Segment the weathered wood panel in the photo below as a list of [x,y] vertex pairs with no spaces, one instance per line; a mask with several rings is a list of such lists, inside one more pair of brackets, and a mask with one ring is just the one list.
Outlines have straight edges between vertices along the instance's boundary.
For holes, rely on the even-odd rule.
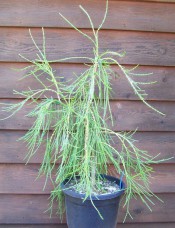
[[[113,130],[123,131],[124,130],[133,130],[137,129],[140,131],[175,131],[175,102],[151,102],[149,103],[166,114],[166,116],[162,116],[144,105],[141,101],[116,101],[111,103],[111,109],[113,116],[114,121],[114,125],[112,126]],[[0,129],[4,129],[13,130],[17,129],[24,130],[28,129],[32,126],[33,118],[24,116],[32,109],[33,105],[25,105],[18,113],[9,119],[4,120],[0,122]],[[1,102],[10,103],[16,103],[18,100],[9,100],[7,99],[3,100],[2,98]],[[8,116],[8,113],[4,112],[1,112],[0,119],[4,118]],[[110,128],[110,121],[109,126]]]
[[[174,147],[175,137],[175,133],[173,132],[137,132],[134,137],[134,138],[139,141],[135,143],[138,147],[148,151],[150,155],[156,156],[156,155],[160,153],[159,159],[165,159],[169,157],[174,157],[173,159],[164,162],[167,163],[175,163],[175,153]],[[0,142],[1,148],[0,159],[0,163],[14,163],[23,164],[27,161],[24,159],[26,155],[27,149],[26,145],[21,141],[16,141],[26,133],[27,132],[23,131],[11,131],[1,130],[0,133]],[[45,148],[41,148],[34,157],[33,156],[29,162],[30,163],[40,163],[42,160],[44,149]]]
[[[143,72],[154,72],[152,79],[158,81],[158,83],[148,87],[147,92],[149,93],[148,100],[155,100],[159,102],[150,102],[168,115],[162,118],[139,102],[123,77],[111,81],[115,94],[110,98],[119,100],[112,103],[112,108],[115,118],[114,130],[134,130],[139,126],[139,131],[134,137],[140,141],[136,144],[154,155],[160,152],[162,158],[170,157],[175,155],[174,145],[175,139],[175,108],[174,104],[175,98],[175,75],[174,71],[175,61],[175,29],[174,25],[175,13],[175,0],[167,0],[123,1],[111,0],[109,6],[109,14],[101,34],[101,51],[111,48],[115,51],[126,50],[128,55],[120,62],[124,64],[141,64]],[[80,28],[85,28],[84,31],[90,34],[89,25],[83,14],[78,7],[80,3],[87,9],[94,20],[96,28],[99,23],[105,8],[105,1],[89,0],[64,1],[58,0],[41,0],[37,1],[25,0],[9,0],[0,2],[0,98],[21,98],[12,94],[12,89],[23,90],[28,86],[36,88],[37,85],[32,78],[27,81],[16,81],[22,74],[13,71],[7,67],[24,66],[23,60],[18,57],[19,53],[33,59],[35,51],[28,33],[28,27],[50,27],[46,30],[47,48],[48,56],[51,60],[68,56],[91,55],[92,46],[82,37],[74,31],[69,29],[68,25],[59,17],[58,12],[60,12],[69,18]],[[26,107],[13,118],[0,123],[0,143],[1,147],[0,158],[0,227],[4,227],[43,228],[67,228],[65,224],[60,225],[60,221],[56,215],[50,220],[48,213],[43,213],[48,207],[48,195],[51,185],[49,184],[43,193],[42,189],[44,178],[34,182],[40,164],[31,164],[24,166],[24,159],[26,152],[26,146],[21,142],[15,142],[26,131],[21,131],[29,128],[32,120],[22,116],[32,107]],[[118,224],[118,228],[133,228],[137,227],[144,228],[152,227],[157,228],[171,228],[175,226],[174,213],[175,209],[174,180],[174,159],[155,166],[156,170],[153,187],[153,191],[161,193],[160,197],[165,201],[164,205],[157,201],[152,214],[138,201],[133,201],[131,210],[134,216],[134,220],[128,219],[126,224]],[[65,74],[66,78],[70,79],[73,71],[80,73],[84,69],[82,62],[78,59],[73,61],[75,64],[70,63],[54,65],[58,74]],[[33,28],[32,32],[41,47],[41,29]],[[42,147],[38,154],[29,163],[37,163],[41,162],[43,151]],[[119,218],[119,223],[123,221],[124,211],[121,207]],[[130,102],[121,100],[135,100]]]
[[[121,59],[121,63],[126,64],[155,65],[174,66],[175,52],[175,34],[157,33],[151,33],[123,31],[111,31],[105,30],[100,32],[100,52],[108,50],[117,51],[127,50],[127,56]],[[76,31],[68,29],[46,29],[46,33],[47,55],[49,60],[53,60],[68,57],[77,56],[86,57],[84,56],[92,57],[92,46],[90,42],[82,36],[77,33]],[[34,45],[33,45],[27,28],[0,28],[0,32],[2,35],[0,37],[0,61],[24,61],[24,59],[20,58],[19,53],[23,55],[28,58],[36,58],[36,51]],[[32,31],[34,37],[39,46],[41,46],[42,38],[41,29],[33,28]],[[73,62],[84,62],[84,59],[74,59]],[[92,35],[92,32],[84,30],[88,35]]]
[[[48,225],[29,225],[21,224],[17,225],[15,224],[11,225],[7,225],[3,224],[4,225],[0,225],[1,227],[6,228],[67,228],[69,227],[65,224]],[[167,227],[169,228],[168,225]]]
[[[10,165],[8,164],[1,164],[0,167],[0,194],[49,194],[50,192],[53,188],[53,186],[49,180],[46,187],[44,191],[43,189],[45,181],[45,178],[43,177],[36,180],[36,179],[38,175],[39,165],[29,164],[27,166],[19,164]],[[151,190],[155,193],[175,193],[175,168],[174,164],[170,165],[162,164],[158,165],[154,165],[151,167],[153,167],[155,171],[150,179],[150,184]],[[111,170],[115,168],[110,167],[110,171]]]
[[5,165],[0,165],[0,179],[1,183],[0,188],[0,194],[5,194],[3,193],[12,194],[50,194],[50,191],[54,188],[49,180],[48,183],[44,191],[43,189],[45,182],[45,177],[41,177],[37,179],[36,179],[38,175],[39,165],[22,165],[16,164],[12,165],[4,164]]
[[53,224],[46,225],[48,224],[44,225],[45,224],[39,225],[40,224],[36,225],[31,225],[21,224],[15,225],[17,224],[10,225],[4,224],[0,224],[0,227],[7,228],[67,228],[69,227],[65,224],[58,224],[52,225]]
[[[160,2],[165,3],[163,2],[168,3],[166,2],[171,3],[175,3],[175,0],[144,0],[142,1],[149,2]],[[111,0],[114,1],[116,0]],[[139,0],[135,0],[137,1]]]
[[[53,224],[60,223],[58,216],[54,212],[51,220],[48,213],[43,213],[48,207],[48,203],[49,203],[48,199],[49,195],[0,195],[0,223],[3,224]],[[139,200],[133,200],[131,203],[131,213],[133,216],[134,220],[128,218],[126,222],[129,223],[162,222],[175,222],[175,218],[174,214],[175,206],[173,203],[175,199],[175,194],[161,194],[157,195],[165,202],[161,203],[155,200],[155,204],[152,212],[147,209]],[[125,210],[121,206],[119,214],[118,221],[120,224],[123,220],[125,214]],[[55,203],[54,208],[55,212],[56,205]]]
[[[141,86],[147,91],[148,95],[147,100],[175,100],[175,67],[161,67],[145,66],[141,66],[135,71],[138,73],[152,73],[154,74],[144,77],[140,77],[139,80],[145,82],[152,81],[156,81],[157,83],[145,86]],[[41,88],[41,86],[32,76],[22,80],[20,80],[28,71],[18,71],[29,64],[22,63],[0,63],[0,98],[21,98],[21,95],[13,95],[13,90],[23,91],[29,87],[33,89]],[[138,100],[138,97],[134,93],[132,89],[124,75],[120,71],[117,67],[113,67],[114,70],[119,77],[116,78],[114,77],[111,78],[111,84],[113,93],[111,95],[111,99],[130,100]],[[64,76],[65,81],[72,79],[75,77],[73,73],[75,73],[78,75],[82,73],[86,68],[83,64],[52,64],[53,68],[56,72],[55,73],[56,76]],[[43,81],[47,84],[48,81],[43,77]],[[126,67],[131,68],[131,65]],[[17,70],[13,69],[19,69]]]
[[[60,12],[66,17],[74,23],[77,27],[82,28],[89,28],[90,26],[86,16],[82,12],[78,6],[81,5],[88,11],[92,18],[95,27],[97,28],[101,22],[105,9],[105,1],[100,5],[98,0],[93,1],[87,0],[81,0],[75,1],[67,0],[63,1],[59,0],[52,0],[51,2],[47,0],[38,1],[26,0],[7,0],[1,2],[0,15],[1,26],[20,26],[41,27],[69,27],[69,25],[59,16],[58,12]],[[147,31],[170,32],[175,32],[174,22],[175,20],[175,5],[169,4],[155,4],[142,1],[134,2],[136,1],[109,1],[109,10],[107,19],[103,27],[104,29],[133,30]]]

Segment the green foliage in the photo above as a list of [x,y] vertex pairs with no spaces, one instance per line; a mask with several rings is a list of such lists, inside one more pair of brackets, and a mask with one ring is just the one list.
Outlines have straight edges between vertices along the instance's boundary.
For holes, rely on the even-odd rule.
[[[120,68],[121,74],[126,78],[137,96],[142,101],[150,108],[163,115],[164,114],[159,111],[146,102],[146,92],[141,87],[142,85],[155,83],[151,82],[142,83],[138,78],[150,75],[151,74],[140,74],[135,72],[137,66],[131,69],[128,69],[120,64],[119,59],[124,57],[125,53],[119,53],[108,50],[100,54],[99,41],[99,31],[105,21],[108,8],[108,0],[105,15],[101,24],[98,29],[94,29],[93,23],[87,11],[80,5],[80,9],[86,14],[92,28],[92,36],[86,34],[80,30],[61,14],[62,18],[77,31],[93,44],[93,58],[79,56],[49,61],[47,59],[45,47],[45,37],[43,28],[43,47],[39,48],[30,31],[30,34],[37,51],[36,59],[30,60],[22,56],[26,60],[32,64],[20,70],[27,70],[25,81],[29,77],[35,78],[43,88],[36,90],[29,89],[21,92],[14,91],[15,94],[22,95],[25,99],[16,104],[6,104],[3,110],[11,114],[6,118],[11,117],[25,105],[33,104],[35,106],[33,110],[27,114],[27,117],[33,117],[35,120],[31,128],[21,139],[27,143],[28,149],[27,159],[29,160],[38,150],[42,144],[45,144],[45,150],[42,164],[39,171],[39,175],[46,174],[46,182],[49,177],[52,181],[55,189],[51,192],[51,210],[54,199],[59,201],[61,212],[63,212],[62,202],[63,198],[60,183],[67,178],[74,178],[79,174],[80,180],[76,186],[78,192],[82,188],[86,190],[85,199],[93,194],[94,189],[100,188],[100,174],[107,174],[108,170],[108,162],[112,163],[119,174],[124,172],[127,185],[124,205],[127,209],[127,214],[130,215],[129,208],[131,198],[139,196],[151,211],[150,204],[153,204],[152,199],[154,195],[149,188],[149,177],[152,171],[150,164],[158,163],[157,157],[151,157],[147,152],[136,147],[132,132],[115,132],[108,128],[107,122],[110,120],[113,123],[109,100],[112,91],[111,84],[111,79],[116,74],[111,66],[116,65]],[[71,81],[62,81],[63,76],[58,76],[52,68],[51,63],[64,61],[78,58],[83,59],[86,64],[86,70],[79,75],[75,75]],[[113,144],[117,141],[121,144],[121,149],[117,149]],[[53,94],[53,96],[48,96],[48,92]],[[47,86],[45,82],[47,78]],[[56,163],[60,163],[59,167]]]

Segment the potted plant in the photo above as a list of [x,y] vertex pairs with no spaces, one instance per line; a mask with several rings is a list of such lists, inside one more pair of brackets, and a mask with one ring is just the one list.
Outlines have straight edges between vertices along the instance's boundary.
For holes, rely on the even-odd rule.
[[[152,196],[156,197],[149,187],[149,176],[153,170],[150,164],[154,164],[160,162],[146,152],[136,147],[134,137],[133,139],[134,132],[116,132],[111,129],[114,124],[113,117],[110,105],[110,97],[112,92],[111,83],[111,79],[116,76],[115,65],[119,68],[120,76],[125,77],[139,99],[149,107],[158,113],[164,115],[158,110],[147,103],[145,90],[141,88],[142,85],[154,83],[139,81],[139,77],[147,76],[147,74],[136,73],[137,66],[129,69],[121,65],[119,60],[126,54],[107,50],[101,53],[99,43],[99,32],[105,21],[108,9],[108,1],[107,1],[105,14],[101,24],[95,29],[91,18],[86,10],[80,5],[80,9],[86,14],[92,29],[92,34],[90,35],[80,30],[61,14],[62,18],[93,45],[92,50],[92,57],[85,57],[77,56],[61,59],[49,61],[46,54],[44,29],[42,29],[43,35],[43,47],[39,48],[30,32],[31,37],[37,50],[36,58],[33,61],[21,56],[31,64],[23,69],[26,73],[23,78],[34,77],[42,87],[35,89],[30,88],[25,91],[14,91],[14,93],[24,97],[24,99],[16,104],[4,104],[3,110],[11,114],[5,118],[11,117],[25,105],[34,105],[34,108],[25,116],[35,118],[32,128],[20,139],[27,143],[28,148],[28,152],[27,156],[28,160],[37,152],[41,145],[45,144],[45,151],[43,151],[43,160],[39,171],[39,175],[45,174],[46,180],[51,179],[53,184],[53,190],[51,193],[51,211],[54,199],[58,200],[60,214],[64,213],[64,196],[65,196],[68,227],[70,228],[79,227],[84,228],[88,227],[112,228],[116,227],[118,206],[119,206],[120,197],[125,193],[123,200],[126,208],[126,215],[130,215],[129,209],[131,197],[140,197],[143,203],[150,209],[150,203],[152,203]],[[59,62],[64,62],[72,59],[80,59],[84,61],[86,69],[79,75],[74,75],[71,80],[65,80],[64,76],[59,76],[52,68],[52,63]],[[108,168],[111,163],[115,171],[121,177],[109,176]],[[123,175],[125,179],[126,187],[123,181]]]

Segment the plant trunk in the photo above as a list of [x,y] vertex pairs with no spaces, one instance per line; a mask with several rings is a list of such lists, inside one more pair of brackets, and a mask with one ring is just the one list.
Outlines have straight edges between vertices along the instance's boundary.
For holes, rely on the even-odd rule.
[[92,163],[91,167],[91,171],[92,185],[92,189],[95,189],[96,179],[96,161],[97,159],[94,155],[92,158],[92,162],[90,163]]

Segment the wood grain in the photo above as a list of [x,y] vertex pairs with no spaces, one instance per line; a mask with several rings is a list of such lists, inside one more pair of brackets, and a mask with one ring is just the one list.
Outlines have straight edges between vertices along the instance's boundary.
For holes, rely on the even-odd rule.
[[[146,2],[162,2],[163,4],[164,2],[167,3],[168,2],[168,3],[175,3],[175,0],[142,0]],[[113,0],[112,0],[113,1]],[[115,1],[115,0],[114,1]]]
[[[101,5],[99,0],[92,1],[88,0],[81,0],[75,1],[67,0],[63,1],[59,0],[52,0],[52,2],[45,0],[38,1],[26,0],[7,0],[1,2],[0,15],[0,26],[39,27],[59,27],[66,28],[70,26],[59,16],[58,12],[60,12],[79,28],[89,28],[90,26],[89,22],[78,6],[81,5],[87,10],[92,18],[95,27],[97,28],[101,22],[105,9],[105,0]],[[107,19],[103,27],[105,29],[128,30],[150,31],[167,32],[175,32],[174,22],[175,20],[175,5],[169,4],[158,4],[141,1],[109,1],[109,10],[108,14]],[[37,10],[39,6],[40,10]]]
[[0,179],[1,183],[0,188],[0,194],[5,194],[3,193],[12,194],[50,194],[50,191],[53,190],[53,186],[49,180],[46,187],[44,191],[43,189],[45,182],[45,177],[38,178],[36,181],[36,179],[38,175],[39,165],[25,165],[13,164],[15,165],[3,164],[5,165],[0,165]]
[[[38,171],[40,166],[38,165],[32,164],[28,165],[16,164],[1,164],[0,167],[0,194],[49,194],[50,192],[53,188],[53,186],[49,180],[44,191],[43,189],[45,181],[45,177],[42,177],[36,180],[38,173]],[[174,164],[170,165],[164,164],[160,164],[158,165],[154,165],[152,166],[155,172],[153,173],[151,178],[150,179],[150,184],[151,190],[155,193],[175,193],[175,168]],[[111,165],[110,169],[114,174],[114,169]]]
[[[139,80],[143,82],[156,81],[157,83],[145,86],[142,86],[146,91],[148,95],[146,100],[168,100],[175,101],[175,67],[161,67],[145,66],[141,66],[135,71],[138,73],[152,73],[151,76],[140,77]],[[22,80],[19,80],[28,72],[27,70],[21,71],[18,70],[28,66],[28,64],[22,63],[4,63],[0,62],[0,98],[22,98],[22,96],[13,94],[13,90],[21,91],[28,90],[28,86],[32,89],[37,89],[42,87],[32,76]],[[125,77],[117,67],[113,67],[114,72],[119,76],[117,78],[111,76],[111,82],[112,90],[111,99],[128,100],[138,100],[138,97],[134,94],[133,90]],[[52,64],[56,76],[62,76],[65,78],[60,80],[64,82],[75,78],[75,74],[79,75],[87,68],[82,64],[70,64]],[[45,84],[48,84],[48,80],[46,80],[46,75],[42,77]],[[125,67],[131,68],[131,66],[127,66]],[[13,69],[19,69],[17,70]]]
[[[153,33],[122,31],[111,31],[103,30],[100,34],[100,53],[107,50],[118,51],[126,50],[127,54],[126,56],[119,61],[124,64],[156,65],[169,66],[174,66],[175,52],[175,34],[159,33]],[[53,29],[45,29],[46,35],[47,58],[50,60],[56,60],[67,57],[78,56],[85,57],[92,57],[92,45],[87,39],[72,29]],[[5,27],[0,29],[1,36],[0,37],[0,61],[13,61],[11,62],[20,61],[24,61],[24,59],[20,58],[19,53],[30,59],[36,58],[36,52],[34,45],[33,45],[27,28],[9,28]],[[33,28],[32,33],[39,46],[41,46],[42,39],[41,29]],[[73,62],[84,62],[84,59],[74,59]],[[90,31],[84,30],[88,35],[92,35]]]
[[[161,111],[166,114],[166,116],[162,116],[144,105],[141,101],[116,101],[111,103],[111,109],[114,121],[113,127],[109,120],[108,122],[109,126],[114,130],[122,131],[127,130],[131,131],[137,129],[140,131],[175,131],[175,102],[150,102],[150,104]],[[32,110],[34,106],[30,104],[23,106],[23,107],[17,114],[10,118],[2,121],[0,121],[0,129],[4,129],[13,130],[17,129],[20,130],[25,130],[31,128],[34,119],[30,117],[26,117],[26,114]],[[2,98],[1,102],[6,103],[16,103],[18,100],[9,100],[7,99],[3,100]],[[1,112],[0,118],[6,118],[9,114],[5,112]],[[3,106],[1,103],[1,109]]]
[[[43,213],[48,207],[48,195],[8,195],[0,194],[0,223],[3,224],[55,224],[60,223],[58,216],[54,212],[51,220],[48,213]],[[131,203],[131,213],[134,219],[133,220],[129,218],[127,219],[126,223],[140,223],[151,222],[155,223],[158,222],[162,222],[166,223],[167,222],[172,223],[170,222],[175,222],[174,211],[175,206],[173,203],[175,199],[175,194],[159,194],[159,196],[165,203],[160,203],[159,201],[155,200],[155,206],[153,206],[153,212],[151,212],[138,200],[133,200]],[[121,206],[118,218],[118,222],[121,223],[123,220],[125,213],[125,211]],[[54,208],[55,212],[56,205],[55,203]]]
[[[170,157],[174,157],[173,159],[164,162],[167,163],[175,163],[175,153],[174,147],[175,137],[175,133],[173,132],[139,132],[135,134],[134,138],[137,140],[136,145],[140,148],[148,151],[150,155],[155,156],[160,153],[159,159],[163,159],[170,158]],[[26,133],[27,132],[23,131],[13,131],[1,130],[0,133],[0,163],[8,163],[15,164],[13,163],[23,164],[26,162],[25,157],[27,152],[27,148],[25,144],[21,141],[16,141]],[[44,150],[44,146],[39,149],[39,150],[35,156],[30,159],[29,163],[39,163],[42,161]]]

